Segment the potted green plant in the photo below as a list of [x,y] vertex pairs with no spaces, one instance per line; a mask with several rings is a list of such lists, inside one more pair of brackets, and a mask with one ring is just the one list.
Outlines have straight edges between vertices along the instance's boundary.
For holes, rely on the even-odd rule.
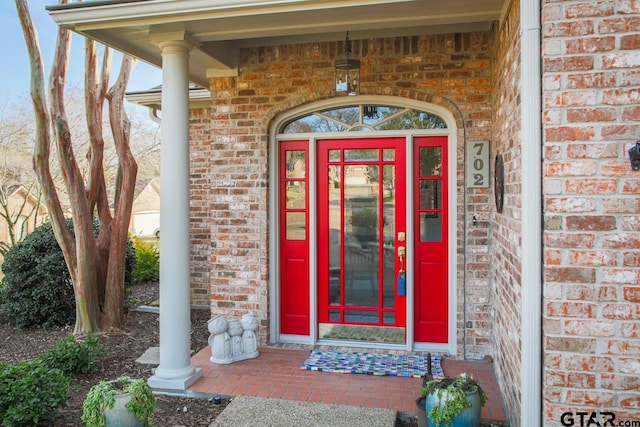
[[83,404],[83,411],[82,420],[90,427],[100,427],[121,426],[140,427],[152,425],[148,418],[156,411],[156,400],[151,387],[142,379],[132,379],[124,375],[113,381],[102,381],[92,387],[87,395]]
[[486,394],[478,382],[471,376],[462,373],[454,377],[446,377],[433,379],[426,381],[421,391],[422,397],[416,401],[419,406],[423,400],[427,420],[419,420],[419,427],[445,427],[466,427],[479,426],[481,409],[488,399]]

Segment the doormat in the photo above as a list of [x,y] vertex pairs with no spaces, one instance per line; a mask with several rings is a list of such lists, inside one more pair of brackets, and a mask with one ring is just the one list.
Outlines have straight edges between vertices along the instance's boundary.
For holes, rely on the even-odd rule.
[[[335,351],[331,350],[327,351],[313,350],[300,369],[315,371],[341,373],[366,374],[371,375],[421,378],[427,373],[427,357],[419,356],[394,355],[388,354],[358,353]],[[441,364],[442,356],[431,356],[432,375],[435,379],[444,376]]]

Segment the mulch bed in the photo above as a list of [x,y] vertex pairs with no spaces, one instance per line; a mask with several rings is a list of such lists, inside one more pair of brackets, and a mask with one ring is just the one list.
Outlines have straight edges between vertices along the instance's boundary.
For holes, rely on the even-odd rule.
[[[71,382],[68,404],[59,410],[59,415],[52,426],[79,426],[83,424],[80,418],[82,414],[82,404],[87,393],[92,386],[102,380],[111,380],[123,375],[127,375],[133,378],[147,378],[151,376],[151,366],[138,364],[134,362],[150,347],[159,345],[159,323],[157,314],[129,310],[126,316],[126,327],[118,332],[99,335],[101,345],[107,350],[95,369],[87,374],[81,374]],[[72,333],[72,326],[55,328],[22,330],[13,328],[0,313],[0,362],[16,362],[32,360],[52,347],[62,338]],[[157,394],[157,411],[151,419],[156,426],[209,426],[226,405],[226,400],[219,404],[214,404],[211,399],[189,398]],[[209,334],[206,324],[210,317],[209,310],[195,309],[191,311],[191,342],[194,352],[206,347]],[[158,284],[134,286],[130,301],[131,306],[152,304],[158,297]]]
[[[134,361],[149,348],[159,345],[159,328],[158,315],[154,313],[135,311],[131,308],[126,315],[126,325],[121,331],[99,335],[101,345],[106,349],[106,353],[92,372],[80,375],[72,381],[67,405],[59,410],[57,418],[53,424],[49,422],[45,425],[62,426],[78,426],[83,425],[80,418],[82,414],[82,404],[90,388],[100,380],[111,380],[123,375],[135,378],[149,378],[152,366],[139,364]],[[0,362],[18,362],[31,360],[53,347],[62,338],[72,333],[72,326],[44,329],[36,329],[22,330],[13,328],[2,315],[0,309]],[[157,411],[150,420],[157,426],[183,426],[188,427],[209,426],[229,401],[225,399],[219,404],[214,404],[211,397],[199,398],[161,394],[157,394]],[[194,309],[191,312],[191,337],[192,353],[196,352],[207,346],[209,335],[206,324],[211,317],[208,310]],[[151,305],[158,297],[158,284],[135,285],[129,301],[130,308],[140,305]],[[409,427],[418,426],[414,417],[398,419],[396,427]]]

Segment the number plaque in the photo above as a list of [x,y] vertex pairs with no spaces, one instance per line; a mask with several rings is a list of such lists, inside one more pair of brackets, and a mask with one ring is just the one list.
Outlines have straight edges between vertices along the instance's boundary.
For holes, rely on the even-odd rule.
[[489,173],[489,141],[468,141],[466,145],[466,162],[465,166],[466,170],[466,188],[487,188],[490,186]]

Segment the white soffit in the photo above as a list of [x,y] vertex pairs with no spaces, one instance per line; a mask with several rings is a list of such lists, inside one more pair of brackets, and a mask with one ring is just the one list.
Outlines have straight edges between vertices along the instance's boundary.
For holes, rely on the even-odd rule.
[[239,48],[295,43],[343,40],[348,30],[352,40],[385,37],[488,30],[492,22],[499,20],[508,0],[228,0],[105,0],[49,6],[48,10],[56,23],[156,66],[161,64],[160,48],[152,41],[152,35],[182,32],[198,45],[192,52],[189,77],[196,83],[207,86],[209,77],[219,75],[232,75],[236,67],[236,53]]

